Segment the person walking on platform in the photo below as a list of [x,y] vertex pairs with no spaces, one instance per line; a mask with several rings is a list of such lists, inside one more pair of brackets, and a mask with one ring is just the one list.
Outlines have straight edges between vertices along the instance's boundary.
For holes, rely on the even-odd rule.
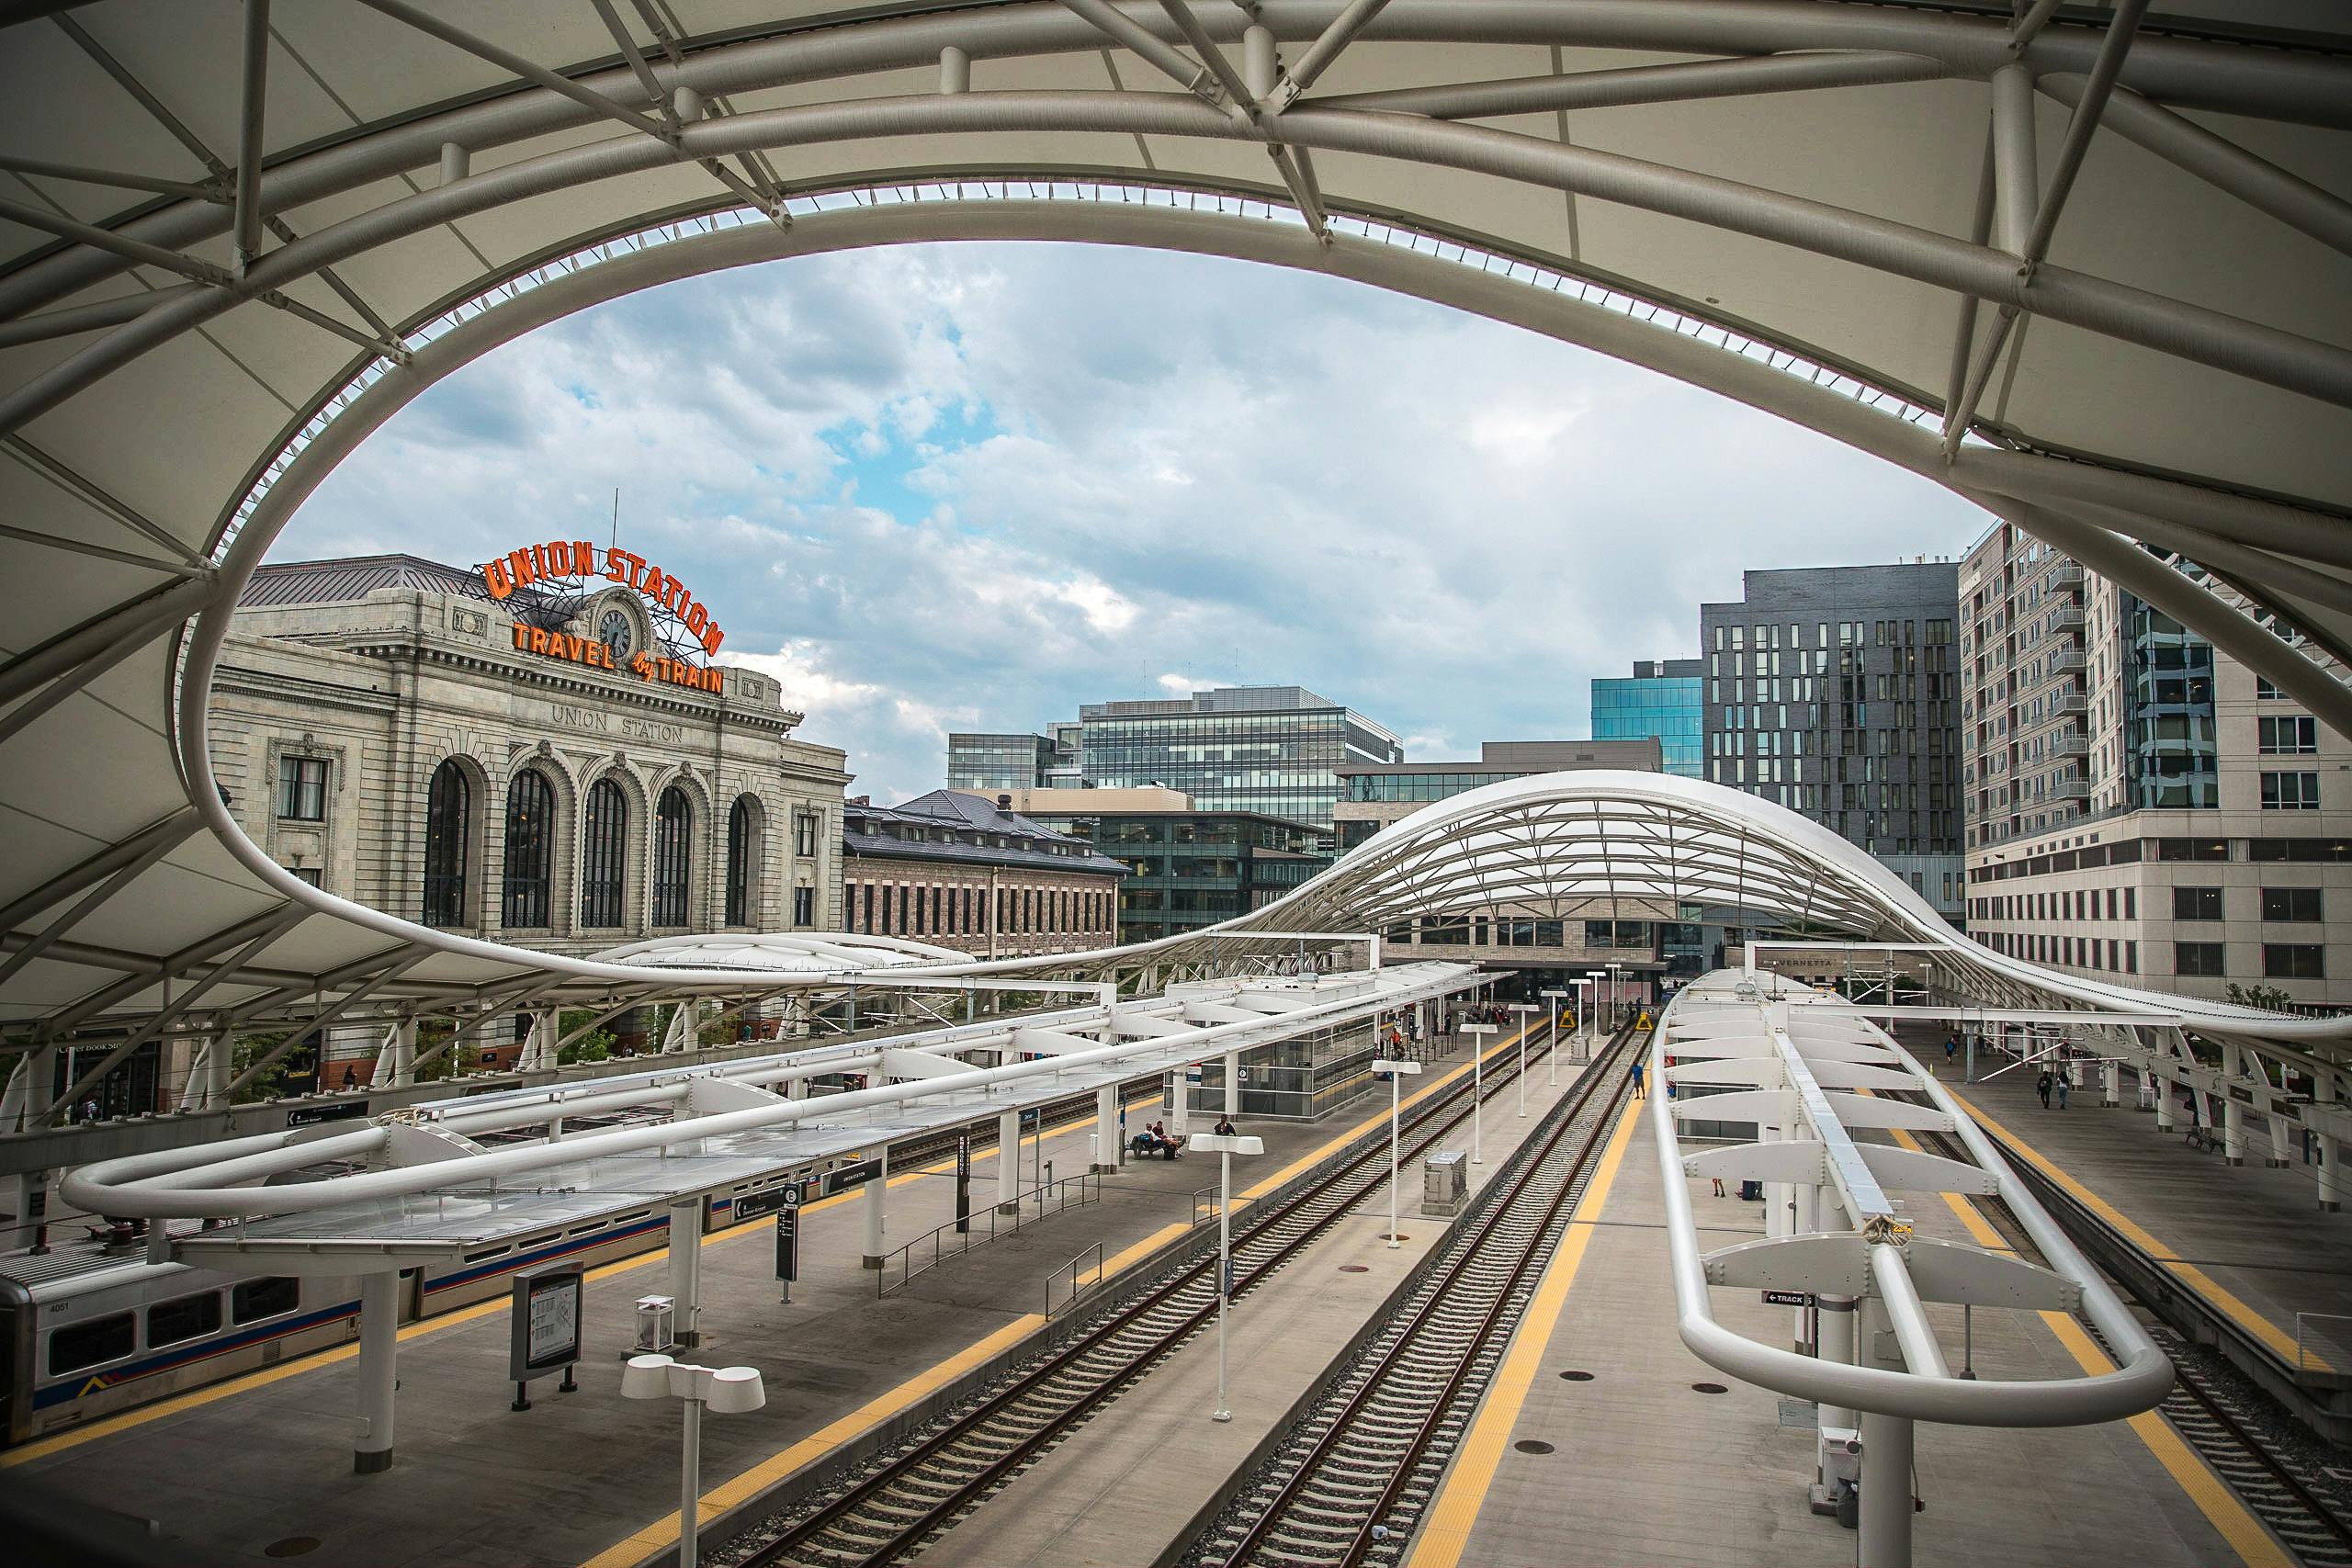
[[1637,1100],[1645,1098],[1645,1064],[1637,1057],[1632,1066],[1631,1077],[1633,1098]]
[[2062,1111],[2065,1110],[2072,1087],[2070,1070],[2063,1066],[2059,1070],[2055,1085],[2058,1107]]
[[1961,1034],[1955,1030],[1950,1035],[1944,1043],[1944,1052],[1947,1068],[1952,1066],[1961,1048]]
[[2036,1086],[2043,1109],[2049,1109],[2055,1080],[2052,1072],[2045,1068],[2040,1075],[2036,1081]]

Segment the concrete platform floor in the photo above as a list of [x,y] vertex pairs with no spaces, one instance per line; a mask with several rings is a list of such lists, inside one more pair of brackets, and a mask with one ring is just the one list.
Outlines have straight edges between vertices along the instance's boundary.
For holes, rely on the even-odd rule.
[[[1228,1325],[1228,1423],[1216,1423],[1216,1340],[1213,1331],[1193,1338],[1125,1392],[1116,1402],[911,1561],[922,1568],[1137,1568],[1172,1557],[1272,1435],[1288,1427],[1295,1407],[1320,1382],[1340,1354],[1375,1322],[1414,1269],[1447,1232],[1449,1220],[1419,1217],[1421,1171],[1414,1165],[1401,1171],[1399,1248],[1389,1250],[1385,1194],[1234,1305]],[[1552,1104],[1570,1092],[1583,1066],[1563,1060],[1554,1087],[1544,1066],[1531,1071],[1526,1119],[1517,1116],[1515,1090],[1488,1107],[1483,1132],[1484,1162],[1471,1169],[1472,1190],[1485,1187]],[[1448,1147],[1470,1147],[1467,1127],[1447,1139]]]
[[[103,1510],[156,1521],[168,1553],[212,1564],[307,1561],[356,1568],[626,1566],[675,1544],[680,1414],[671,1403],[623,1401],[617,1383],[635,1298],[665,1292],[664,1254],[659,1250],[591,1271],[580,1393],[535,1383],[532,1411],[510,1412],[508,1304],[502,1299],[403,1327],[396,1465],[379,1476],[351,1473],[356,1348],[334,1349],[0,1454],[0,1486],[30,1489],[44,1508]],[[1046,1276],[1096,1242],[1114,1274],[1187,1233],[1195,1190],[1216,1181],[1215,1165],[1201,1157],[1126,1165],[1097,1204],[1074,1209],[949,1263],[880,1302],[862,1261],[861,1196],[854,1192],[804,1209],[801,1279],[782,1306],[764,1223],[706,1237],[702,1261],[704,1363],[758,1365],[765,1374],[767,1407],[750,1416],[709,1418],[704,1427],[704,1520],[809,1463],[1042,1328]],[[1374,1116],[1370,1096],[1318,1125],[1246,1122],[1269,1145],[1253,1174],[1267,1187]],[[953,1218],[952,1161],[891,1178],[892,1246]],[[1049,1136],[1044,1156],[1064,1175],[1085,1167],[1091,1122]],[[975,1205],[994,1190],[994,1152],[975,1159]],[[297,1554],[266,1551],[296,1537],[319,1543]],[[1149,1119],[1154,1102],[1137,1104],[1129,1123]]]
[[[1613,1139],[1614,1166],[1598,1173],[1518,1338],[1406,1560],[1411,1567],[1751,1563],[1767,1568],[1851,1563],[1857,1537],[1806,1506],[1815,1448],[1811,1407],[1728,1379],[1690,1354],[1678,1338],[1663,1225],[1663,1181],[1644,1102]],[[2126,1564],[2132,1568],[2278,1561],[2274,1542],[2219,1486],[2154,1416],[2134,1423],[2037,1432],[1922,1426],[1917,1429],[1916,1560],[1919,1564]],[[2079,1373],[2074,1342],[2096,1355],[2068,1319],[1986,1311],[1974,1318],[1974,1365],[1983,1375],[2048,1378]],[[1708,1248],[1761,1235],[1761,1204],[1713,1196],[1710,1182],[1690,1179],[1691,1201]],[[1713,1303],[1721,1322],[1770,1344],[1793,1337],[1793,1311],[1763,1305],[1753,1292],[1717,1291]],[[1961,1217],[1939,1199],[1914,1204],[1921,1235],[1967,1240]],[[1958,1308],[1931,1310],[1948,1350],[1961,1345]]]
[[2120,1107],[2103,1108],[2097,1089],[2074,1092],[2065,1110],[2041,1108],[2033,1082],[2039,1069],[2018,1067],[1972,1085],[1945,1081],[2012,1145],[2030,1150],[2074,1192],[2165,1263],[2173,1274],[2289,1359],[2294,1357],[2298,1312],[2325,1315],[2306,1321],[2304,1334],[2312,1352],[2336,1366],[2352,1367],[2352,1213],[2320,1211],[2313,1173],[2300,1164],[2268,1168],[2269,1141],[2258,1119],[2249,1119],[2246,1164],[2230,1168],[2219,1155],[2188,1146],[2184,1115],[2171,1133],[2158,1132],[2154,1113],[2137,1109],[2136,1079],[2126,1073]]

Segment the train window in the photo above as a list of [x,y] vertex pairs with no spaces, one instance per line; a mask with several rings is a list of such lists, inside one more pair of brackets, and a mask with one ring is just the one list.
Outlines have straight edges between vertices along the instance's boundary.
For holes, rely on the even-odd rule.
[[62,1375],[130,1356],[135,1348],[134,1315],[126,1312],[52,1330],[49,1338],[48,1372],[51,1376]]
[[511,1244],[469,1252],[464,1255],[464,1260],[469,1263],[502,1256],[512,1250]]
[[148,1309],[146,1342],[150,1349],[178,1343],[218,1332],[221,1324],[220,1300],[217,1291],[157,1303]]
[[232,1289],[232,1322],[241,1325],[292,1312],[300,1305],[300,1284],[297,1279],[289,1277],[265,1277],[240,1282]]
[[572,1227],[566,1234],[567,1237],[576,1237],[606,1229],[606,1223],[602,1221]]

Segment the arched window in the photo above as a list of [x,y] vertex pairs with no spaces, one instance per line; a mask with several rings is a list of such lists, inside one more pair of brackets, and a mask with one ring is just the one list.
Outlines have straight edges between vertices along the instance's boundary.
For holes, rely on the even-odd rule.
[[594,784],[587,795],[582,871],[581,925],[585,928],[614,928],[623,925],[628,810],[626,797],[618,783],[607,777]]
[[662,792],[658,804],[654,842],[654,871],[651,924],[656,927],[674,927],[686,925],[690,861],[691,807],[684,792],[673,785]]
[[423,898],[423,920],[431,927],[458,927],[467,924],[467,870],[469,859],[470,813],[470,783],[463,770],[454,759],[442,761],[429,781]]
[[549,926],[554,805],[552,787],[545,775],[533,768],[516,774],[510,785],[506,817],[502,922],[507,928],[542,928]]
[[728,871],[726,887],[725,924],[732,927],[752,923],[753,859],[758,848],[752,800],[748,795],[737,797],[729,810],[728,839]]

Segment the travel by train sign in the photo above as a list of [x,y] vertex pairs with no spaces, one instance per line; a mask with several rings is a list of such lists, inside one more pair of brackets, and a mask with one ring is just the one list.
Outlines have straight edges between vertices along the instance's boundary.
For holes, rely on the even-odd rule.
[[695,650],[715,655],[725,635],[704,604],[683,582],[639,555],[614,546],[600,552],[589,540],[560,540],[515,549],[479,568],[492,600],[503,603],[526,586],[557,596],[552,620],[576,619],[595,578],[626,586],[642,597],[646,611],[656,618],[655,639],[662,646],[649,646],[627,608],[610,599],[585,635],[535,623],[527,610],[511,627],[515,651],[636,676],[645,681],[716,693],[723,691],[723,671],[688,657]]

